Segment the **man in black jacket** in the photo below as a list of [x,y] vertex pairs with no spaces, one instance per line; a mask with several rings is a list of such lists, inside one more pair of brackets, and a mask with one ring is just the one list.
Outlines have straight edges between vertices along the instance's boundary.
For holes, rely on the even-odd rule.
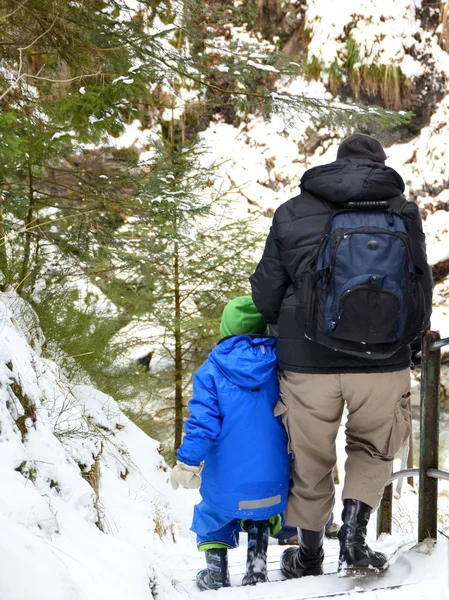
[[[301,193],[280,206],[276,211],[261,261],[250,279],[253,299],[258,309],[279,336],[278,348],[281,394],[275,413],[282,416],[288,432],[293,456],[292,479],[286,523],[299,529],[299,548],[287,548],[281,559],[281,569],[287,578],[322,573],[324,528],[334,505],[334,487],[332,473],[336,460],[335,441],[345,402],[348,410],[345,480],[343,492],[343,525],[339,535],[340,543],[339,570],[355,571],[388,567],[386,556],[370,549],[365,542],[367,524],[372,510],[377,506],[384,488],[390,477],[394,457],[409,435],[411,419],[409,408],[411,348],[407,344],[385,360],[343,353],[307,339],[304,334],[305,304],[298,301],[301,275],[310,268],[327,230],[329,218],[336,205],[343,205],[350,201],[379,201],[397,198],[404,192],[404,183],[398,173],[384,164],[386,156],[380,142],[368,136],[355,134],[342,143],[334,163],[313,168],[304,174],[301,181]],[[410,241],[413,261],[421,271],[426,313],[423,330],[428,326],[432,300],[432,276],[427,261],[421,220],[416,203],[406,202],[401,214]]]

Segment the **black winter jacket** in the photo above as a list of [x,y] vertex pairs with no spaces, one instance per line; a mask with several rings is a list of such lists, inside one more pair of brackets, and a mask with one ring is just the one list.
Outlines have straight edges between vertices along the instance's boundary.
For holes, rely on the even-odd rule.
[[[411,350],[407,344],[388,359],[376,360],[346,354],[308,340],[303,334],[300,311],[296,312],[296,298],[293,285],[310,265],[325,234],[331,205],[342,204],[352,201],[381,200],[400,196],[404,191],[404,181],[394,169],[365,159],[348,158],[306,171],[301,180],[301,194],[287,201],[276,210],[261,261],[250,279],[253,299],[258,309],[269,324],[275,327],[279,336],[278,357],[280,368],[289,371],[309,373],[345,373],[392,372],[410,367]],[[422,283],[425,294],[428,326],[432,305],[432,274],[426,258],[425,237],[417,205],[407,201],[402,216],[409,232],[414,262],[424,273]]]

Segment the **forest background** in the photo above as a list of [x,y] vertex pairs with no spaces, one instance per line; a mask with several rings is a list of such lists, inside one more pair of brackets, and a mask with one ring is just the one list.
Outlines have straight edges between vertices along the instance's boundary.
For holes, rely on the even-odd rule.
[[45,336],[44,355],[59,363],[69,383],[89,383],[115,398],[128,416],[160,442],[169,461],[180,442],[193,373],[217,341],[220,313],[228,299],[249,292],[248,279],[260,255],[269,221],[277,204],[294,194],[304,168],[334,159],[336,145],[345,135],[358,131],[378,136],[401,168],[405,164],[409,197],[418,201],[429,223],[438,221],[440,229],[431,232],[440,306],[446,310],[448,258],[442,245],[441,213],[449,212],[448,181],[442,141],[447,123],[448,12],[446,4],[393,2],[389,11],[369,14],[371,3],[354,14],[343,1],[340,27],[320,45],[320,28],[325,28],[327,2],[259,0],[0,0],[0,291],[14,290],[34,307]]

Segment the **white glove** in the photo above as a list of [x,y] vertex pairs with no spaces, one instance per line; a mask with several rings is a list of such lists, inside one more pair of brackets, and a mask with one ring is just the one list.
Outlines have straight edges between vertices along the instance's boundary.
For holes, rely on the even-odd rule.
[[185,488],[192,489],[196,489],[200,487],[202,466],[194,466],[188,465],[182,462],[178,461],[174,468],[171,470],[170,480],[172,487],[175,491],[180,485]]

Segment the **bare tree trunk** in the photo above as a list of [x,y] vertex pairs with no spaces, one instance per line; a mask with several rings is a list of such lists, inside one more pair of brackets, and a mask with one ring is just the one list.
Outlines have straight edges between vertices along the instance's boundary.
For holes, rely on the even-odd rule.
[[[37,238],[35,244],[34,256],[33,261],[33,269],[30,276],[28,280],[31,288],[34,289],[37,279],[39,272],[39,257],[41,241],[40,238]],[[39,223],[38,218],[36,220],[36,227]]]
[[[175,434],[174,441],[176,451],[182,443],[183,419],[183,381],[182,358],[182,343],[181,320],[180,274],[179,269],[179,248],[178,243],[175,239],[174,250],[174,282],[175,316],[174,339],[175,337]],[[175,219],[175,236],[177,228],[177,219]]]
[[204,52],[204,42],[206,35],[206,20],[205,9],[206,7],[205,0],[184,0],[184,11],[185,27],[191,41],[193,54],[198,54]]
[[27,214],[25,218],[25,239],[23,259],[19,277],[19,283],[17,287],[17,292],[21,294],[25,281],[28,275],[28,271],[30,259],[32,234],[30,230],[30,227],[33,220],[35,199],[34,194],[32,170],[30,162],[28,165],[29,189],[29,201]]
[[449,1],[445,1],[441,3],[441,28],[442,26],[441,33],[441,46],[447,53],[449,50]]
[[255,29],[260,32],[270,40],[282,30],[282,24],[288,11],[285,3],[279,2],[279,0],[258,0],[257,5],[257,13],[255,21]]
[[3,208],[0,203],[0,271],[3,275],[3,278],[0,284],[0,289],[4,290],[6,286],[9,282],[9,269],[7,253],[6,240],[6,234],[4,225],[4,221]]

